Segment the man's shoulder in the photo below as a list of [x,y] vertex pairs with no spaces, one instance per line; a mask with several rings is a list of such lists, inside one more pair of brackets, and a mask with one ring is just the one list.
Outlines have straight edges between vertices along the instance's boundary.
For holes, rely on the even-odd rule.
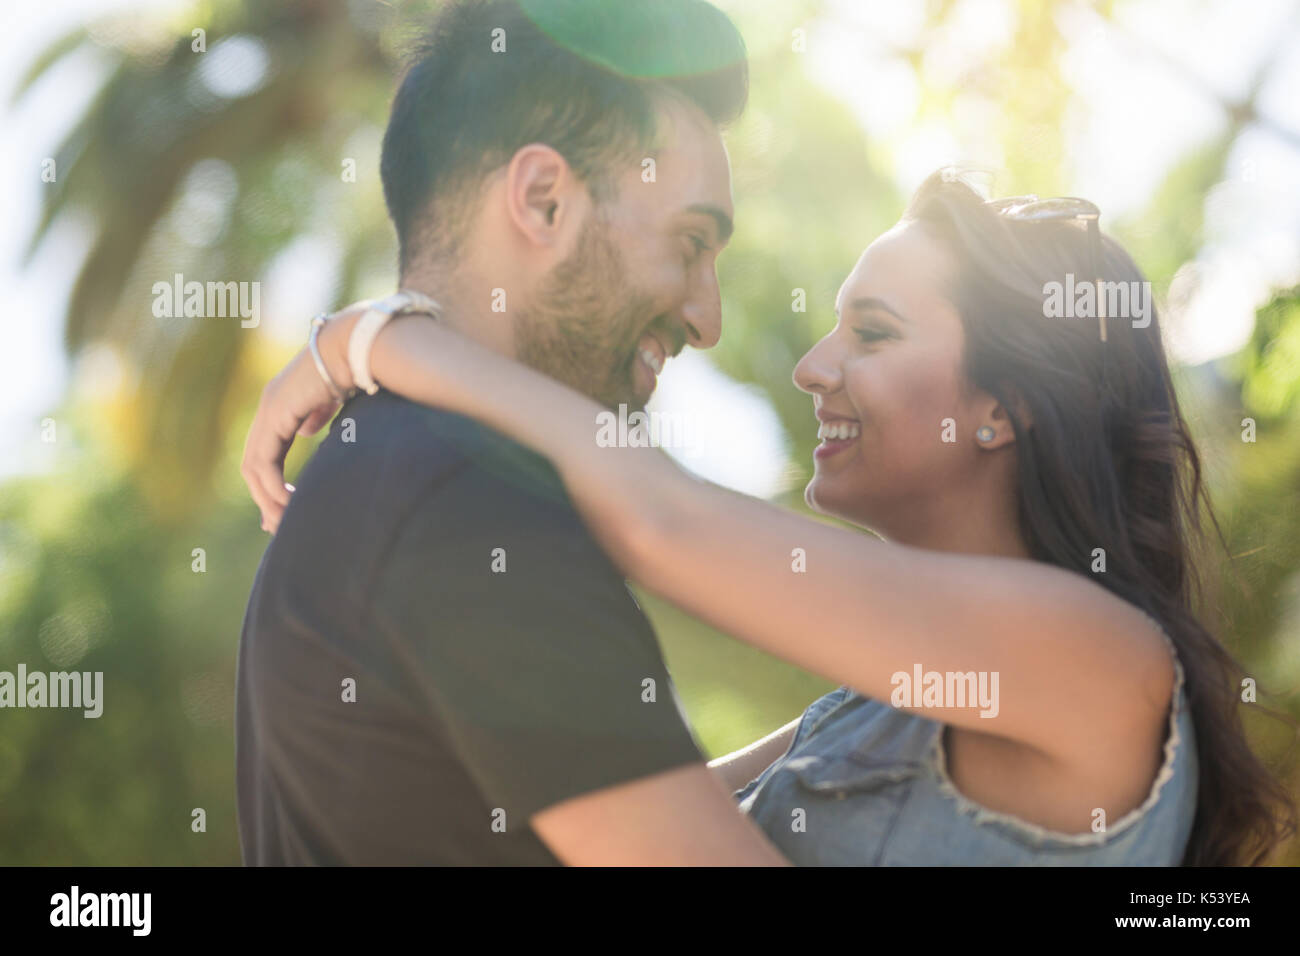
[[385,391],[372,395],[359,395],[344,405],[335,418],[316,456],[328,468],[345,461],[369,465],[375,470],[390,462],[410,466],[440,469],[473,465],[482,455],[496,448],[514,445],[510,440],[472,419],[440,409],[427,407]]
[[[389,419],[370,454],[389,459],[372,497],[378,503],[358,529],[371,580],[393,614],[424,614],[428,608],[473,607],[478,629],[509,620],[521,627],[564,630],[600,619],[602,630],[624,628],[641,640],[653,635],[621,572],[600,547],[569,498],[557,472],[546,459],[477,422],[389,397],[383,404],[364,404],[353,421],[359,433],[372,417]],[[345,427],[351,410],[346,408],[334,428]]]
[[416,508],[494,509],[509,503],[511,499],[543,499],[573,511],[557,473],[549,462],[505,436],[465,416],[424,406],[383,391],[373,396],[359,396],[344,406],[330,427],[330,431],[298,482],[304,498],[323,497],[325,507],[343,487],[366,499],[369,508],[378,511],[409,511]]
[[346,404],[332,423],[329,433],[296,480],[296,489],[281,522],[273,550],[299,559],[310,554],[312,563],[327,559],[317,552],[342,553],[373,568],[384,564],[395,548],[420,551],[431,561],[466,542],[482,540],[536,541],[587,565],[607,563],[573,506],[555,469],[546,459],[470,418],[413,403],[385,391],[372,396],[360,396]]

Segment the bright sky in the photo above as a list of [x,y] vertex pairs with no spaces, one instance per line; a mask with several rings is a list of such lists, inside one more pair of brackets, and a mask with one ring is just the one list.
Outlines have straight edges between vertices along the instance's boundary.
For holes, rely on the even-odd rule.
[[[1300,21],[1290,0],[1252,0],[1247,17],[1239,0],[1144,0],[1121,5],[1116,27],[1101,21],[1082,3],[1063,18],[1073,40],[1063,60],[1067,77],[1087,106],[1069,130],[1079,178],[1072,191],[1097,201],[1105,219],[1139,208],[1174,160],[1225,122],[1213,97],[1242,95],[1264,57],[1285,48],[1260,98],[1271,123],[1300,133]],[[55,234],[28,267],[19,259],[40,207],[40,164],[92,97],[101,66],[91,56],[70,60],[12,110],[0,128],[0,174],[12,187],[4,191],[6,229],[0,241],[0,293],[7,343],[0,387],[0,474],[42,469],[51,448],[38,442],[39,421],[55,407],[68,381],[59,320],[86,243],[73,223]],[[1175,292],[1189,302],[1168,336],[1176,359],[1196,363],[1236,350],[1249,334],[1254,310],[1274,287],[1300,282],[1300,149],[1261,127],[1241,138],[1232,157],[1230,176],[1207,201],[1207,241],[1200,261],[1177,282]],[[914,44],[921,25],[920,2],[832,0],[828,22],[808,25],[808,68],[815,78],[850,106],[871,135],[898,143],[894,176],[907,191],[935,168],[952,161],[1001,162],[982,106],[966,97],[944,125],[916,122],[916,82],[889,49]],[[684,463],[715,481],[762,496],[778,490],[789,471],[779,422],[761,393],[730,381],[698,354],[670,362],[652,408],[679,416],[700,408],[711,409],[691,448],[679,454]],[[35,52],[70,27],[113,9],[186,6],[178,0],[131,4],[123,0],[65,0],[58,4],[11,4],[0,43],[0,95],[7,96]],[[1013,25],[1012,0],[962,0],[951,28],[927,46],[926,68],[941,76],[1006,43]],[[328,251],[310,238],[296,245],[272,271],[263,300],[269,335],[296,342],[306,318],[328,305],[301,291]],[[755,0],[723,0],[746,28]],[[751,49],[764,44],[750,35]]]

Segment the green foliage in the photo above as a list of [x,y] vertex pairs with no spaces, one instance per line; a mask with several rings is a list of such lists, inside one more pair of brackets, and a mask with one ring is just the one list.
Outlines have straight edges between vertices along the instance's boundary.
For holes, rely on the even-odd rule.
[[[223,505],[182,528],[161,524],[128,475],[98,478],[94,453],[64,474],[11,483],[0,493],[0,656],[4,669],[103,671],[103,715],[87,719],[80,710],[6,710],[0,760],[0,863],[122,865],[238,864],[233,785],[233,674],[243,605],[264,539],[250,508],[242,502]],[[206,811],[207,833],[191,832],[191,813],[197,807]],[[192,549],[204,547],[206,572],[194,572]]]
[[1188,202],[1189,197],[1203,197],[1222,179],[1224,167],[1235,135],[1224,134],[1195,149],[1175,164],[1140,215],[1123,220],[1115,226],[1114,232],[1135,259],[1158,293],[1166,293],[1178,269],[1194,259],[1201,245],[1204,208],[1201,202]]
[[1241,356],[1239,371],[1243,379],[1243,397],[1247,410],[1263,419],[1274,420],[1286,417],[1297,411],[1297,401],[1300,397],[1300,287],[1294,287],[1278,294],[1256,314],[1256,324],[1250,343]]

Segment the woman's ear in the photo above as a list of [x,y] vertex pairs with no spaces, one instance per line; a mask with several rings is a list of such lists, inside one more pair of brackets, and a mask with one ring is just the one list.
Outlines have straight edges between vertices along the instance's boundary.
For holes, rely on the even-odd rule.
[[[986,412],[980,419],[976,434],[977,444],[983,449],[996,449],[1015,442],[1016,434],[1006,407],[1003,403],[989,397]],[[1008,401],[1015,410],[1015,418],[1022,430],[1029,430],[1032,426],[1032,418],[1029,413],[1027,404],[1016,390],[1012,389],[1008,393]]]

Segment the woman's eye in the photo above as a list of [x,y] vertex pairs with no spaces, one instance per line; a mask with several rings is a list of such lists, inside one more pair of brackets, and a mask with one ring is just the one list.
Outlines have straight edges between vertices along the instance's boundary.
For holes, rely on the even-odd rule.
[[892,334],[884,330],[867,327],[858,327],[853,330],[863,343],[870,344],[892,337]]

